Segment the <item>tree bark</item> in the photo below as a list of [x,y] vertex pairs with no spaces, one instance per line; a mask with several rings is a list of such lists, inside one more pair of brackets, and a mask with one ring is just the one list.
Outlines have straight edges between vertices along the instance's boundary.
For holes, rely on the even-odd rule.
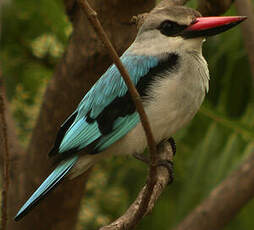
[[[65,119],[75,108],[80,100],[96,80],[106,69],[111,64],[111,60],[99,42],[94,32],[87,21],[85,17],[78,7],[76,1],[70,0],[65,2],[67,13],[73,24],[73,33],[63,58],[58,65],[52,79],[49,84],[46,90],[38,119],[37,120],[21,171],[24,171],[24,182],[21,187],[25,187],[25,194],[22,194],[22,200],[17,200],[15,196],[10,198],[16,201],[17,206],[10,208],[10,214],[12,218],[18,209],[50,172],[50,167],[51,163],[48,159],[47,154],[54,142],[56,134],[58,128]],[[27,229],[52,229],[56,230],[71,229],[75,228],[80,201],[82,197],[85,183],[87,176],[83,176],[71,181],[66,181],[62,184],[53,192],[37,207],[21,221],[17,223],[10,221],[9,225],[9,229]],[[100,20],[119,54],[121,54],[130,44],[133,40],[136,34],[136,29],[134,25],[130,27],[129,22],[132,16],[145,11],[149,11],[154,5],[154,1],[139,0],[123,1],[105,0],[102,5],[102,1],[91,1],[91,3],[98,13]],[[19,185],[19,180],[15,182]]]

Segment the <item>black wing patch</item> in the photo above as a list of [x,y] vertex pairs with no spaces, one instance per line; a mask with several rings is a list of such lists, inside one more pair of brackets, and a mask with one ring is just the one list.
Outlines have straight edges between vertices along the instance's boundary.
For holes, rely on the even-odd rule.
[[[95,118],[90,118],[90,111],[87,115],[86,122],[91,123],[97,121],[101,134],[105,135],[109,134],[113,129],[113,125],[115,120],[119,117],[123,117],[130,114],[134,113],[136,109],[134,104],[131,98],[129,91],[121,97],[118,97],[112,101],[109,105],[105,107],[103,111]],[[149,87],[156,78],[162,77],[162,73],[166,71],[170,71],[177,67],[179,57],[176,53],[171,53],[155,67],[150,69],[150,70],[146,76],[140,78],[139,82],[138,82],[136,87],[141,97],[148,96]]]
[[51,157],[57,154],[59,150],[59,147],[65,134],[74,121],[76,117],[78,112],[73,113],[68,119],[67,117],[67,119],[61,127],[58,132],[57,135],[54,146],[49,153],[48,156]]

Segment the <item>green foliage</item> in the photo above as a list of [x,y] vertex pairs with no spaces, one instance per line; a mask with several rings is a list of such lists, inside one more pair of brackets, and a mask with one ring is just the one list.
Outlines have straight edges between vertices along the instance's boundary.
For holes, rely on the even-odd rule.
[[[208,61],[211,76],[210,89],[205,102],[198,114],[189,125],[175,136],[177,147],[177,154],[175,158],[175,181],[162,195],[152,214],[143,220],[137,229],[169,229],[178,223],[217,185],[254,150],[254,110],[252,88],[253,83],[251,77],[247,56],[243,43],[240,28],[238,27],[223,34],[209,39],[204,45],[204,55]],[[4,5],[3,16],[1,63],[7,87],[8,98],[12,101],[12,108],[20,128],[20,136],[26,142],[32,129],[34,120],[40,105],[43,91],[54,70],[54,66],[61,56],[68,41],[68,37],[71,31],[71,27],[65,15],[62,2],[58,0],[53,1],[47,0],[42,1],[14,0],[10,4]],[[82,204],[78,229],[96,229],[121,215],[133,200],[144,183],[147,172],[147,166],[131,157],[121,157],[109,159],[97,165],[93,171],[87,187],[87,191]],[[254,203],[250,202],[231,223],[226,229],[254,229],[252,214],[254,210]],[[232,8],[227,14],[234,15],[236,14]]]

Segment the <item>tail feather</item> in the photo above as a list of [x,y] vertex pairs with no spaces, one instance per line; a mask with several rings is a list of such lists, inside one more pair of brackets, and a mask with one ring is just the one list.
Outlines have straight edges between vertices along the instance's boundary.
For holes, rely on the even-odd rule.
[[38,204],[39,201],[45,197],[47,193],[53,189],[62,179],[65,176],[78,160],[78,156],[75,156],[71,158],[60,163],[57,167],[47,178],[39,187],[27,201],[21,208],[18,212],[14,219],[16,221],[20,220],[23,217],[34,207]]

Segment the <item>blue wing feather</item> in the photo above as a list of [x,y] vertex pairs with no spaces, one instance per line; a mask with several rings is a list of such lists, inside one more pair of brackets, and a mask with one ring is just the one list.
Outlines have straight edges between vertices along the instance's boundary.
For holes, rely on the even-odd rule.
[[[85,115],[91,110],[90,116],[93,118],[97,117],[103,109],[113,101],[116,97],[120,97],[124,95],[127,91],[127,87],[116,66],[112,65],[102,76],[90,90],[85,96],[80,103],[78,107],[80,114]],[[149,71],[152,68],[158,65],[159,61],[157,57],[131,55],[127,51],[121,58],[122,63],[125,67],[130,75],[131,79],[136,86],[141,77],[145,76]],[[79,114],[77,118],[79,118]]]
[[[116,66],[112,65],[101,77],[84,97],[78,106],[76,111],[78,111],[77,115],[73,123],[67,131],[59,147],[59,152],[65,152],[73,148],[77,148],[80,150],[100,138],[99,142],[97,144],[98,149],[102,150],[106,148],[122,137],[134,127],[138,123],[139,119],[137,114],[127,115],[125,117],[117,118],[116,122],[113,126],[113,130],[110,134],[103,136],[96,121],[88,123],[86,120],[87,113],[93,119],[97,117],[103,110],[107,106],[116,98],[125,95],[128,89]],[[160,61],[156,57],[132,55],[127,51],[122,55],[121,60],[130,75],[131,79],[136,86],[138,81],[150,71],[150,69],[156,67]]]
[[82,118],[81,118],[75,122],[73,124],[69,129],[65,135],[63,140],[59,148],[60,152],[64,152],[74,148],[78,148],[78,150],[80,150],[90,144],[101,136],[100,130],[99,130],[97,122],[94,122],[90,124],[86,121],[84,117]]

